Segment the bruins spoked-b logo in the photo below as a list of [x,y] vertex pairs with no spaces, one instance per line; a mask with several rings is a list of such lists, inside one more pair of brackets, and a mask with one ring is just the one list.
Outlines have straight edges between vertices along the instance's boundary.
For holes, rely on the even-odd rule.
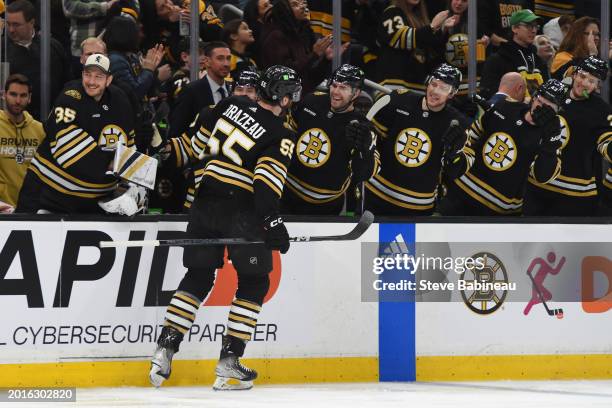
[[464,33],[458,33],[450,36],[446,44],[446,61],[450,64],[456,67],[467,67],[467,59],[464,50],[464,46],[468,44],[468,36]]
[[425,163],[431,154],[432,146],[430,138],[423,130],[416,128],[408,128],[401,131],[397,137],[395,148],[395,154],[398,161],[403,165],[409,167],[417,167]]
[[484,315],[493,313],[500,308],[508,294],[508,289],[513,287],[508,281],[508,275],[505,266],[498,257],[491,253],[485,252],[481,252],[471,256],[472,259],[482,259],[482,263],[466,270],[466,271],[459,276],[459,280],[465,281],[463,287],[459,287],[463,301],[473,312]]
[[128,144],[128,139],[127,135],[123,129],[117,125],[111,124],[104,127],[99,136],[98,145],[101,147],[110,147],[114,145],[119,142],[127,146]]
[[516,145],[511,136],[503,132],[496,132],[491,135],[486,142],[483,148],[483,160],[487,167],[495,171],[503,171],[508,169],[515,163],[517,156],[517,152]]
[[316,128],[312,128],[302,134],[298,140],[297,146],[298,158],[303,164],[309,167],[320,167],[328,160],[331,153],[331,145],[329,137],[322,129]]

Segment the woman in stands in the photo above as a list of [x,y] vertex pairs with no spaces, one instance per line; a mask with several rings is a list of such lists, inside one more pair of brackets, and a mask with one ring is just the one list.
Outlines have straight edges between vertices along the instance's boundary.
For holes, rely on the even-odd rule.
[[240,19],[235,19],[225,23],[223,33],[223,41],[229,45],[231,53],[230,74],[234,81],[237,79],[241,71],[248,68],[252,70],[257,68],[255,61],[251,58],[247,47],[255,41],[253,32],[245,21]]
[[449,16],[449,10],[439,12],[430,22],[425,2],[421,0],[391,0],[390,6],[385,9],[377,29],[377,36],[380,47],[377,70],[377,78],[379,83],[393,89],[407,89],[421,93],[425,90],[425,80],[433,62],[431,55],[442,55],[445,45],[446,30],[458,23],[460,19],[459,15]]
[[[331,60],[333,55],[331,34],[317,40],[311,28],[308,18],[308,10],[305,0],[278,0],[266,16],[264,28],[259,46],[260,53],[256,59],[261,70],[273,65],[281,65],[289,67],[297,71],[298,75],[302,78],[303,95],[312,91],[331,73]],[[347,48],[348,43],[342,47]]]
[[561,80],[566,77],[571,76],[573,66],[589,56],[595,56],[599,54],[600,34],[600,29],[599,20],[591,17],[582,17],[575,21],[572,25],[568,33],[560,44],[559,51],[555,56],[551,66],[551,76],[556,79]]

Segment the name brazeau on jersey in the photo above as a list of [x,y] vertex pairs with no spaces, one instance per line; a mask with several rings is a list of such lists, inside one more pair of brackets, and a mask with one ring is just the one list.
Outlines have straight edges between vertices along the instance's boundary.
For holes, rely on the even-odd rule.
[[250,135],[255,139],[257,139],[263,135],[266,131],[254,118],[244,111],[236,106],[231,103],[222,115],[226,117],[233,121],[241,127]]

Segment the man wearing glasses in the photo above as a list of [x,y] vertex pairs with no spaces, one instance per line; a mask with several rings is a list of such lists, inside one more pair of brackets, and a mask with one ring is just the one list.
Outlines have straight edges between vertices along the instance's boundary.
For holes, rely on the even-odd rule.
[[563,163],[561,174],[553,181],[548,184],[541,184],[530,176],[525,199],[524,215],[588,216],[596,212],[598,195],[596,181],[596,176],[600,169],[602,156],[608,163],[612,162],[612,109],[596,92],[601,82],[608,78],[608,62],[594,56],[590,56],[578,64],[572,76],[573,83],[568,97],[563,104],[560,116],[562,127],[562,135],[561,159]]
[[561,145],[561,124],[557,114],[560,105],[564,103],[567,93],[567,86],[552,78],[537,89],[529,105],[506,101],[499,102],[474,122],[468,132],[468,139],[465,147],[448,158],[447,177],[454,180],[448,183],[448,193],[439,210],[444,215],[517,215],[521,213],[525,186],[529,175],[543,185],[554,180],[562,170],[558,152]]
[[519,72],[526,82],[527,86],[527,96],[531,97],[538,87],[550,77],[546,64],[538,56],[534,41],[539,28],[538,17],[530,9],[523,9],[513,13],[509,20],[512,30],[512,40],[502,44],[498,52],[492,55],[486,60],[481,81],[481,95],[487,99],[496,92],[502,76],[508,72]]

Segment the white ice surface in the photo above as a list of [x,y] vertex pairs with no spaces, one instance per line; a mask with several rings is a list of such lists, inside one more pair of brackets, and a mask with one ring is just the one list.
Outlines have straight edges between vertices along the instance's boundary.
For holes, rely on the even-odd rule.
[[[543,381],[529,382],[504,381],[498,382],[422,383],[315,384],[297,385],[257,386],[249,391],[229,391],[215,392],[209,387],[168,387],[159,389],[130,387],[110,388],[85,388],[77,390],[77,403],[57,404],[36,403],[31,406],[40,407],[48,405],[53,407],[64,406],[125,407],[209,407],[232,408],[240,407],[271,408],[277,407],[306,408],[338,407],[365,408],[405,407],[410,408],[481,408],[501,407],[524,408],[583,408],[612,407],[612,381]],[[19,403],[17,407],[25,407],[28,403]]]

